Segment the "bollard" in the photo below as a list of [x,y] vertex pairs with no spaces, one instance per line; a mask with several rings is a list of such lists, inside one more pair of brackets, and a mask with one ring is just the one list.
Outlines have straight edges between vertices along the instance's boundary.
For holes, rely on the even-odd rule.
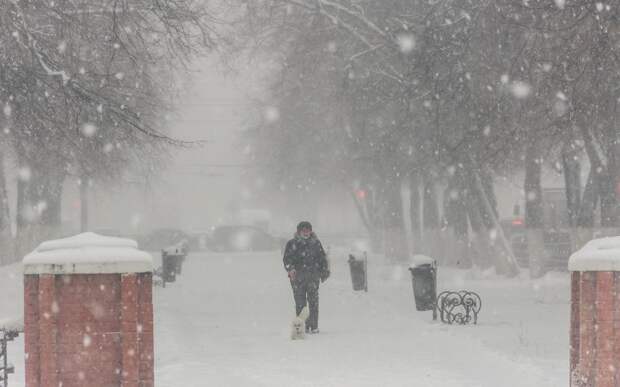
[[26,383],[27,387],[66,386],[87,386],[92,387],[117,386],[133,387],[154,385],[153,311],[152,304],[152,259],[150,255],[137,249],[137,242],[128,239],[105,237],[92,233],[84,233],[69,238],[44,242],[33,252],[24,258],[24,318]]
[[575,387],[587,386],[592,387],[620,386],[620,324],[620,255],[620,237],[594,239],[570,257],[569,266],[571,273],[570,349],[570,386]]

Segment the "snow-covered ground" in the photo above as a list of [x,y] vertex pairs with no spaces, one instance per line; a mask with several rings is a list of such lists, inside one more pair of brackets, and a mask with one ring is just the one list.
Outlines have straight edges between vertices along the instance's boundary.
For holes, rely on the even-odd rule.
[[[352,291],[345,250],[332,249],[332,277],[321,286],[320,334],[307,336],[304,341],[291,341],[288,336],[294,312],[292,296],[279,253],[190,254],[178,282],[155,290],[156,385],[160,387],[221,386],[490,386],[566,386],[568,382],[569,273],[550,273],[540,280],[530,280],[524,273],[520,278],[507,280],[488,273],[439,268],[439,289],[470,289],[479,293],[484,301],[477,326],[451,326],[432,321],[431,312],[415,312],[410,275],[406,266],[398,267],[387,263],[379,256],[369,256],[369,293]],[[22,314],[21,267],[14,265],[0,269],[0,319]],[[16,374],[11,376],[10,386],[23,386],[23,335],[9,346],[9,357],[16,367]]]

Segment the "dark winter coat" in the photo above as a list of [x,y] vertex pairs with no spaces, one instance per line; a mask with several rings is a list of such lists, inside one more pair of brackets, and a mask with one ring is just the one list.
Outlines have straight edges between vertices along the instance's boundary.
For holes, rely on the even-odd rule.
[[319,240],[313,232],[310,237],[306,239],[302,238],[299,234],[295,234],[294,238],[287,242],[283,259],[284,267],[286,271],[296,270],[297,276],[313,279],[326,278],[329,276],[328,265],[325,252]]

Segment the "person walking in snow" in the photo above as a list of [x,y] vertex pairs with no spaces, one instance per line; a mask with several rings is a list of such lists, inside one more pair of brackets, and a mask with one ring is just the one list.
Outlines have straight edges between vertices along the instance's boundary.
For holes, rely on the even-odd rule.
[[296,309],[296,315],[300,314],[304,306],[308,305],[309,316],[306,322],[306,330],[310,333],[318,333],[319,297],[319,284],[327,279],[330,274],[326,254],[321,243],[312,229],[312,225],[308,221],[303,221],[298,224],[294,238],[288,241],[285,248],[283,259],[284,267],[288,274],[292,288]]

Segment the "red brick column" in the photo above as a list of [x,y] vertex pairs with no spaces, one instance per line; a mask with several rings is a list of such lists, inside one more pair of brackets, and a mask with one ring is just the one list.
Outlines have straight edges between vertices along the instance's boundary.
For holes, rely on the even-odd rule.
[[139,294],[138,303],[139,307],[138,314],[139,323],[137,331],[138,335],[139,357],[139,378],[141,382],[141,387],[154,387],[154,332],[153,315],[152,292],[153,287],[152,280],[152,275],[148,274],[140,274],[138,277],[138,284]]
[[[26,363],[26,387],[110,387],[114,386],[133,387],[150,387],[154,386],[153,351],[152,265],[150,256],[137,250],[134,241],[132,245],[119,238],[94,239],[90,233],[85,240],[52,241],[51,246],[43,244],[37,251],[24,259],[24,319]],[[76,242],[84,242],[86,246],[72,247]],[[95,244],[91,252],[86,242]],[[75,254],[83,254],[92,261]],[[61,257],[57,262],[51,260],[50,256],[54,259]]]
[[611,387],[620,386],[620,272],[610,271],[584,271],[572,273],[571,291],[570,376],[570,385],[574,387]]
[[138,387],[139,371],[138,338],[137,334],[138,324],[138,293],[137,278],[136,274],[123,274],[121,278],[121,330],[122,352],[122,386],[127,387]]
[[39,303],[38,301],[39,287],[38,275],[24,275],[24,306],[25,312],[24,316],[25,354],[25,380],[26,386],[40,386],[39,339]]
[[570,366],[569,370],[572,374],[575,370],[579,358],[580,344],[579,340],[580,338],[580,301],[580,272],[571,272],[571,305],[570,338]]
[[57,313],[55,285],[55,276],[50,274],[43,274],[39,276],[39,344],[40,380],[41,386],[58,386],[58,373],[56,357],[57,337],[58,332],[57,321]]

